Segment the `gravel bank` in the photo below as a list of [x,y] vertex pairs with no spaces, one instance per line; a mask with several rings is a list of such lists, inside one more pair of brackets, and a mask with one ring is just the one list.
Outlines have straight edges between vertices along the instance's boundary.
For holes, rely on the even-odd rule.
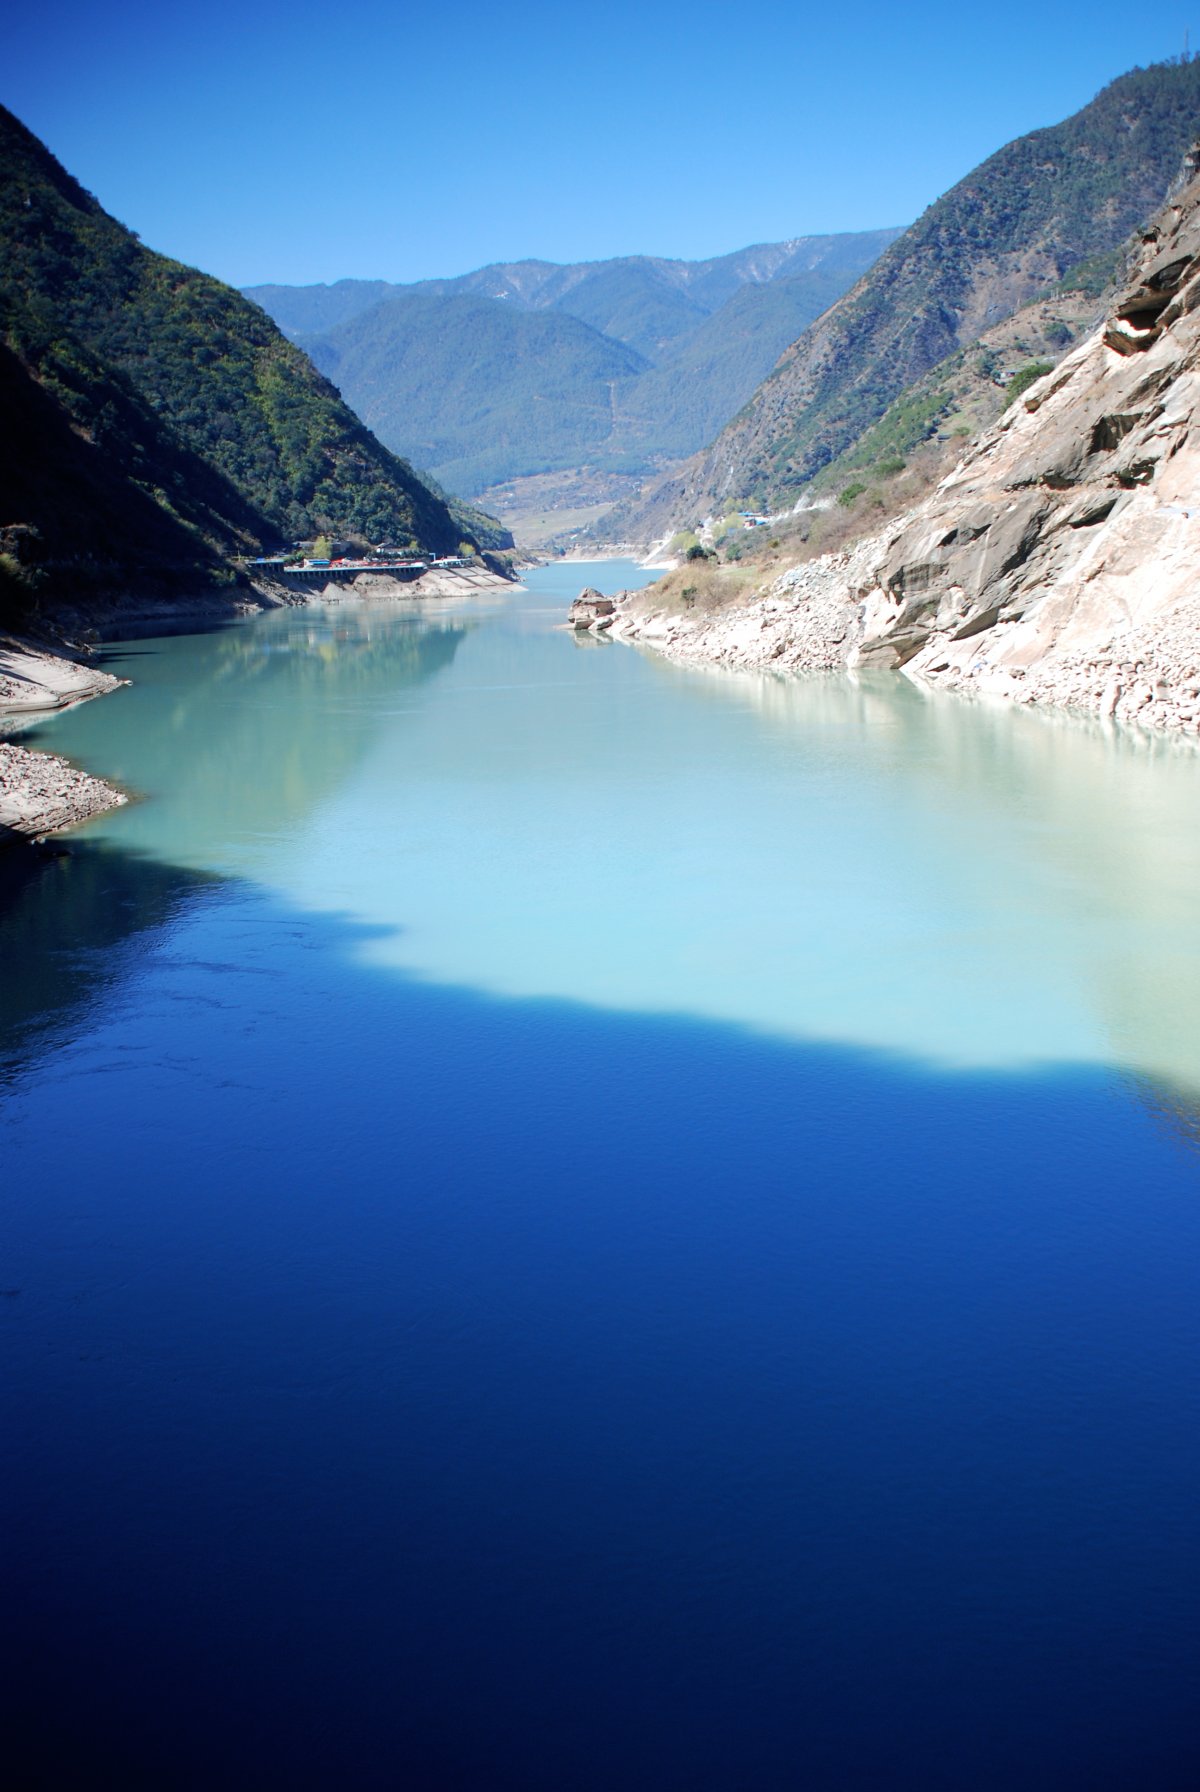
[[75,825],[129,800],[122,792],[75,767],[58,755],[32,751],[0,740],[0,830],[7,828],[19,836],[34,837]]

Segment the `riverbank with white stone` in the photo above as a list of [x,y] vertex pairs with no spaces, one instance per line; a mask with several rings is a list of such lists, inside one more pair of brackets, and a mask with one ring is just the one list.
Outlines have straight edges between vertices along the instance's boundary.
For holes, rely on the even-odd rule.
[[75,767],[59,755],[31,750],[0,740],[0,844],[7,834],[29,840],[78,824],[128,801],[127,796],[111,785]]

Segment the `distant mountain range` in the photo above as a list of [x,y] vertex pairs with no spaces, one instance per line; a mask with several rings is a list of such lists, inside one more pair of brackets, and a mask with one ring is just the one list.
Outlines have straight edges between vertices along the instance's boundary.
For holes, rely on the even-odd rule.
[[312,358],[383,440],[456,490],[477,494],[506,480],[582,466],[639,474],[695,451],[736,411],[799,333],[856,281],[899,232],[888,230],[797,238],[698,262],[636,257],[561,266],[536,260],[496,264],[459,277],[402,285],[356,280],[307,287],[257,286],[244,289]]
[[375,438],[304,355],[258,308],[218,281],[148,250],[71,177],[21,121],[0,107],[0,391],[6,424],[0,435],[0,616],[54,595],[190,589],[231,581],[229,557],[325,530],[452,551],[466,536],[487,547],[506,539],[496,521],[447,499]]
[[[1009,143],[951,189],[888,249],[852,289],[800,335],[761,386],[708,449],[598,526],[599,533],[646,540],[740,500],[774,510],[791,505],[819,474],[823,485],[871,478],[876,460],[894,461],[903,433],[889,426],[865,454],[858,447],[881,418],[937,368],[1041,293],[1066,286],[1097,291],[1116,270],[1120,247],[1158,207],[1200,127],[1200,60],[1183,61],[1135,70],[1117,79],[1072,118]],[[938,428],[940,401],[893,420],[927,434]]]

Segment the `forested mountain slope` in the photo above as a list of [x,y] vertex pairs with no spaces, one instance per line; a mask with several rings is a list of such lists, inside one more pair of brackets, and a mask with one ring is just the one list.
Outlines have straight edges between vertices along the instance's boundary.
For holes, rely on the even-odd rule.
[[257,287],[246,289],[310,354],[385,441],[457,488],[477,492],[510,478],[585,465],[637,474],[693,451],[743,402],[797,333],[843,292],[897,234],[890,230],[797,239],[696,263],[641,257],[563,266],[540,262],[499,264],[459,277],[394,288],[373,280],[303,288]]
[[463,292],[441,297],[412,292],[388,300],[309,345],[314,361],[347,394],[382,441],[398,443],[449,486],[471,492],[527,467],[573,466],[581,445],[607,441],[613,428],[614,395],[649,367],[642,355],[568,314],[519,310]]
[[8,577],[52,587],[70,565],[97,583],[135,583],[139,577],[197,584],[221,575],[223,558],[326,528],[413,541],[431,549],[453,548],[469,529],[469,513],[458,514],[370,433],[313,365],[258,308],[216,280],[152,252],[102,208],[12,114],[0,108],[0,373],[8,406],[0,482],[0,525],[8,531]]
[[777,508],[792,502],[817,472],[853,445],[899,395],[941,361],[1085,262],[1111,254],[1160,203],[1200,122],[1200,62],[1192,60],[1134,70],[1110,84],[1091,103],[1064,123],[1031,133],[1005,146],[936,202],[823,317],[803,333],[750,401],[707,451],[614,522],[615,530],[649,537],[674,523],[691,522],[736,497]]

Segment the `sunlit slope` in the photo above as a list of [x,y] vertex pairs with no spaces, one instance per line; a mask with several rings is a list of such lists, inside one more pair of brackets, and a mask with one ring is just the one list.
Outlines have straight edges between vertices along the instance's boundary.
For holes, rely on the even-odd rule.
[[635,539],[699,518],[728,498],[745,497],[777,507],[794,500],[813,475],[852,445],[904,390],[959,348],[1091,259],[1114,251],[1160,204],[1200,124],[1200,61],[1136,69],[1113,82],[1071,119],[1010,142],[951,189],[887,250],[851,291],[801,335],[753,397],[706,451],[620,519]]

